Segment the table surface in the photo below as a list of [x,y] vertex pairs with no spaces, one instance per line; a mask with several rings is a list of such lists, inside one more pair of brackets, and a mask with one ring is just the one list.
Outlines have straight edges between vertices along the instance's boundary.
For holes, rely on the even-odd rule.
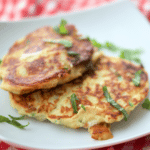
[[[63,12],[70,12],[83,10],[103,5],[107,5],[108,3],[117,1],[119,0],[56,0],[25,0],[0,0],[0,21],[17,21],[26,18],[31,18],[36,16],[40,16],[41,17],[56,15]],[[100,150],[150,150],[150,135],[144,137],[128,142],[109,147],[101,148],[97,149]],[[131,0],[144,15],[150,22],[150,1],[148,0]],[[22,150],[24,149],[17,148],[5,143],[2,141],[0,141],[0,150]]]

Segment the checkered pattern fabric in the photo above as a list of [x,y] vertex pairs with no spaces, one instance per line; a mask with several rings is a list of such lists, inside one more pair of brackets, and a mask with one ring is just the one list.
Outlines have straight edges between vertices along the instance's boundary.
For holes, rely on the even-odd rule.
[[[119,0],[0,0],[0,21],[16,21],[25,18],[33,17],[38,16],[49,16],[56,15],[62,12],[67,12],[78,11],[86,9],[95,7],[106,4],[112,2],[117,1]],[[135,3],[142,13],[150,20],[150,1],[148,0],[130,0],[134,3]]]

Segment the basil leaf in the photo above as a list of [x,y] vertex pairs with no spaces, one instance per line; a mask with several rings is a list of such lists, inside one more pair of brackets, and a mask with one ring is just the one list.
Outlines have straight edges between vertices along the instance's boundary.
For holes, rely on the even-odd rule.
[[68,70],[68,68],[66,67],[63,69]]
[[93,45],[94,46],[98,48],[101,48],[103,46],[94,39],[91,39],[91,41]]
[[132,107],[135,105],[131,102],[129,102],[129,105]]
[[[4,116],[0,115],[0,123],[5,122],[14,126],[18,128],[22,129],[29,125],[29,121],[27,125],[23,125],[16,121],[17,120],[23,119],[22,118],[22,116],[20,117],[13,117],[11,115],[8,115],[12,117],[11,118],[15,118],[11,120],[10,119]],[[20,118],[21,119],[19,119],[19,118]]]
[[3,122],[8,122],[8,123],[12,121],[8,120],[10,119],[4,116],[0,115],[0,123]]
[[72,47],[72,42],[71,42],[67,40],[61,40],[58,42],[68,48],[71,47]]
[[[100,49],[106,49],[112,52],[119,52],[120,54],[120,58],[129,60],[130,61],[131,61],[141,64],[141,61],[139,57],[142,53],[143,51],[138,49],[134,49],[136,50],[122,48],[118,46],[117,46],[114,44],[108,41],[104,43],[101,43],[97,41],[94,39],[90,39],[90,37],[88,37],[88,40],[92,42],[90,43],[94,44],[92,45]],[[85,39],[84,37],[83,39]]]
[[61,20],[59,27],[55,26],[54,29],[56,32],[63,35],[68,34],[68,31],[65,26],[66,26],[67,22],[66,20],[62,19]]
[[76,100],[78,100],[78,99],[75,94],[72,94],[71,97],[71,102],[74,112],[74,113],[78,113],[77,108]]
[[139,86],[140,84],[141,76],[140,76],[142,72],[142,70],[138,70],[135,74],[135,78],[132,79],[133,82],[135,86]]
[[111,98],[110,94],[109,94],[106,86],[104,86],[103,89],[104,95],[107,101],[108,102],[117,109],[122,112],[124,116],[124,120],[127,121],[128,115],[128,114],[124,108],[122,107]]
[[75,56],[79,55],[79,53],[72,51],[68,51],[67,54],[71,56]]
[[24,119],[25,116],[15,117],[14,117],[10,115],[8,115],[11,119],[16,120],[20,120]]
[[103,48],[105,48],[113,52],[117,52],[119,49],[117,46],[110,42],[106,42],[103,46]]
[[0,58],[0,63],[1,65],[2,61]]
[[23,129],[29,125],[29,121],[27,125],[23,125],[16,121],[17,120],[12,120],[10,124],[18,128]]
[[120,54],[120,58],[130,60],[128,61],[133,61],[137,63],[141,64],[141,61],[139,57],[142,53],[144,51],[137,49],[133,50],[131,49],[127,49],[119,47],[114,44],[110,42],[107,42],[103,44],[98,42],[94,39],[91,39],[89,38],[93,45],[94,46],[100,48],[98,49],[102,48],[106,49],[112,52],[119,52]]
[[125,59],[125,55],[123,50],[122,52],[121,50],[120,55],[119,57],[123,59]]
[[133,50],[131,49],[127,49],[116,46],[116,45],[109,42],[106,42],[102,47],[107,49],[113,52],[120,52],[120,58],[130,60],[128,61],[133,61],[140,64],[141,62],[140,57],[139,59],[139,55],[141,55],[143,51],[138,49]]
[[63,19],[61,19],[60,25],[61,25],[65,26],[67,23],[67,21]]
[[82,104],[79,106],[84,109],[85,112],[86,110],[86,109],[84,105]]
[[150,101],[147,97],[142,105],[143,108],[150,110]]
[[123,49],[119,49],[121,50],[120,54],[120,58],[126,59],[130,61],[133,61],[140,64],[141,62],[140,57],[139,59],[139,55],[141,55],[142,51],[138,49],[136,50]]
[[67,21],[63,19],[62,19],[60,23],[59,29],[59,33],[62,34],[68,34],[68,31],[65,27],[67,23]]
[[69,41],[64,39],[44,39],[45,42],[54,43],[62,44],[63,45],[68,48],[72,47],[72,42]]
[[59,33],[62,34],[68,34],[68,31],[64,26],[60,26],[59,29]]

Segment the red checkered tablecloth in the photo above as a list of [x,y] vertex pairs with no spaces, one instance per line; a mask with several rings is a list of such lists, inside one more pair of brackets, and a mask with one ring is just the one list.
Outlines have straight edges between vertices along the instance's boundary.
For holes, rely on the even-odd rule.
[[[37,16],[43,17],[41,16],[49,16],[56,15],[63,12],[69,12],[78,11],[90,8],[93,8],[102,5],[106,5],[110,2],[119,1],[117,0],[0,0],[0,21],[15,21],[20,20],[25,18],[29,18]],[[136,140],[113,146],[110,147],[100,148],[97,150],[150,150],[150,135],[143,137]],[[131,0],[146,17],[150,22],[150,0]],[[16,148],[1,141],[0,142],[0,150],[24,150],[22,149]]]

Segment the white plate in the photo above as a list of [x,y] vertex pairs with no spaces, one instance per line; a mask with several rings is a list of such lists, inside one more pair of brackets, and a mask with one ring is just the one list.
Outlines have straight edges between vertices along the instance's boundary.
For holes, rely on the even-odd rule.
[[[77,130],[66,128],[62,126],[53,124],[48,122],[40,122],[33,119],[23,120],[21,124],[26,124],[29,120],[30,124],[25,130],[18,129],[8,124],[4,123],[0,123],[0,139],[19,147],[27,147],[41,149],[77,149],[94,148],[103,147],[120,143],[134,139],[150,133],[150,112],[146,110],[139,106],[130,116],[127,122],[123,121],[113,124],[111,129],[114,136],[114,138],[106,141],[98,141],[91,139],[90,135],[87,130],[83,129],[77,129]],[[134,5],[127,1],[119,1],[119,2],[98,8],[85,11],[78,13],[74,13],[67,15],[63,15],[63,18],[67,20],[68,22],[76,25],[80,33],[95,38],[99,41],[103,42],[107,40],[115,43],[123,47],[130,48],[141,48],[145,50],[145,52],[142,56],[143,63],[150,76],[150,73],[150,27],[147,21],[134,6]],[[8,23],[10,22],[0,23],[0,58],[7,52],[9,48],[14,42],[16,40],[24,36],[28,33],[42,26],[46,25],[50,25],[52,26],[57,25],[62,17],[61,15],[55,17],[40,19],[33,19],[17,22]],[[7,91],[0,90],[0,114],[6,116],[10,114],[14,116],[18,116],[17,111],[10,107],[10,104]]]

